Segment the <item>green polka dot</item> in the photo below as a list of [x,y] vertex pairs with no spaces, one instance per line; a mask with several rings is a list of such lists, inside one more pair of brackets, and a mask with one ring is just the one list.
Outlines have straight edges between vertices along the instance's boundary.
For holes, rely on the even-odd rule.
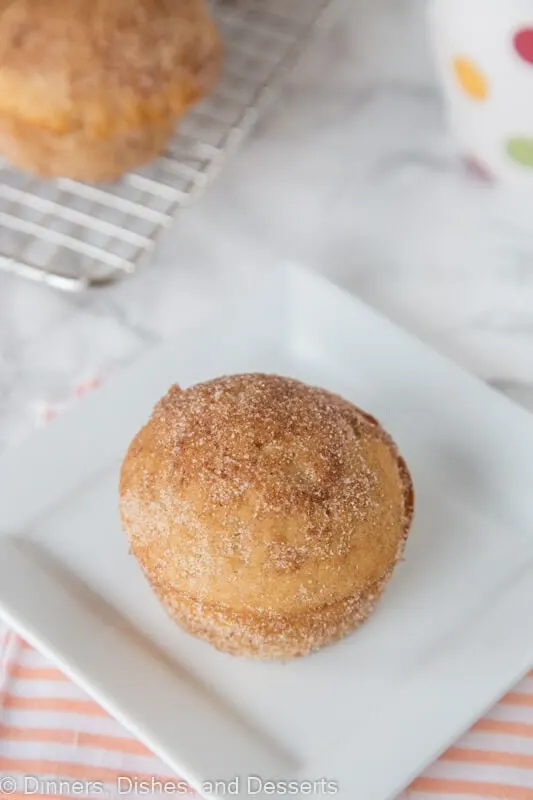
[[507,141],[506,149],[508,154],[512,160],[521,165],[526,167],[533,168],[533,137],[516,137]]

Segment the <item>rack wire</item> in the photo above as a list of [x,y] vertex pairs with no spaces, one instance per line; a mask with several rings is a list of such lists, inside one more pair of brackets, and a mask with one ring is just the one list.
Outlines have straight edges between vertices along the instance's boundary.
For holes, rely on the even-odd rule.
[[128,174],[111,186],[94,186],[67,179],[41,181],[12,168],[0,160],[0,269],[64,290],[79,291],[116,282],[147,262],[161,232],[174,223],[181,209],[191,204],[220,170],[230,154],[250,131],[267,102],[274,97],[282,76],[294,65],[314,28],[322,21],[333,0],[212,0],[211,7],[225,44],[225,63],[222,77],[214,92],[180,122],[179,129],[164,155],[148,166]]

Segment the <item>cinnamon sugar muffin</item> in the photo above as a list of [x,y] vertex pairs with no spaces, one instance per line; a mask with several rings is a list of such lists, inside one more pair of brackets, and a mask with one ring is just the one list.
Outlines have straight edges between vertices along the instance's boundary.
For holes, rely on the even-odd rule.
[[196,101],[210,90],[219,72],[221,49],[220,40],[202,0],[10,0],[0,0],[0,152],[15,165],[43,176],[63,176],[86,181],[110,181],[158,155],[171,135],[177,119]]
[[413,514],[413,489],[409,473],[394,444],[376,420],[334,394],[286,378],[251,373],[221,378],[183,390],[175,387],[158,403],[148,424],[135,436],[123,463],[120,484],[120,514],[133,553],[162,604],[181,627],[229,653],[266,659],[298,657],[344,636],[368,617],[402,554]]

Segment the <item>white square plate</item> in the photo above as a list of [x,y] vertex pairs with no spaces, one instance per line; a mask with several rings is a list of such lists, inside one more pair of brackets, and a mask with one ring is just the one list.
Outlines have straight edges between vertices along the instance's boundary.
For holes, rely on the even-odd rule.
[[[245,777],[255,775],[264,779],[327,780],[337,783],[341,800],[382,800],[392,797],[531,667],[533,656],[531,613],[533,602],[533,423],[529,415],[329,283],[304,271],[288,266],[222,304],[220,319],[185,328],[178,341],[158,348],[16,451],[6,454],[0,462],[0,613],[28,639],[48,654],[195,788],[210,780],[240,778],[241,797],[272,796],[250,790]],[[290,663],[256,663],[223,655],[175,628],[160,608],[128,550],[117,515],[117,476],[125,449],[156,401],[174,381],[184,386],[222,373],[265,371],[290,375],[338,392],[375,414],[395,437],[412,470],[417,496],[416,519],[406,554],[373,618],[356,634],[312,656]]]

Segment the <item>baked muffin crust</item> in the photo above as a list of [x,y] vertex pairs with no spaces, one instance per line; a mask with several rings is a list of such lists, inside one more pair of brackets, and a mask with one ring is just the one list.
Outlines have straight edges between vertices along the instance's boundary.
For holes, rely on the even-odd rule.
[[179,625],[225,651],[264,658],[300,656],[342,636],[367,618],[402,553],[413,513],[413,490],[409,472],[390,437],[374,419],[334,394],[279,376],[253,374],[221,378],[183,391],[175,387],[159,402],[151,418],[132,442],[122,468],[120,488],[122,520],[133,552],[159,598]]
[[220,40],[202,0],[0,0],[0,149],[13,163],[42,175],[66,175],[84,180],[112,180],[126,170],[156,156],[172,133],[175,122],[192,104],[210,90],[219,72],[221,56]]

